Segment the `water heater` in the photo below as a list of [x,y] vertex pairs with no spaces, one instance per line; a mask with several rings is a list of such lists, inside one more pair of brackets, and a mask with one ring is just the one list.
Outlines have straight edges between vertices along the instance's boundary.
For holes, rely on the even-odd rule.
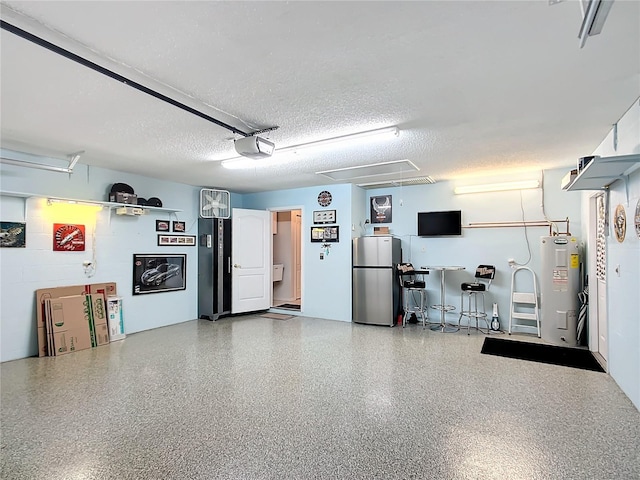
[[578,346],[577,333],[577,323],[579,306],[578,295],[580,287],[580,247],[576,238],[567,236],[550,236],[541,238],[541,259],[542,263],[540,285],[541,338],[549,342],[555,344],[567,346]]

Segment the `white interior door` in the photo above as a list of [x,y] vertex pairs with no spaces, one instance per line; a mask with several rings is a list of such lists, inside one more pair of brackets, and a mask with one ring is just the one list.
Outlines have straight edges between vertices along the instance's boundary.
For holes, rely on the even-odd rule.
[[232,291],[231,314],[269,309],[271,303],[271,215],[270,211],[239,209],[234,207],[232,215]]
[[301,253],[301,220],[302,210],[295,211],[296,215],[294,226],[294,234],[295,276],[295,293],[296,299],[301,299],[301,272],[302,268]]

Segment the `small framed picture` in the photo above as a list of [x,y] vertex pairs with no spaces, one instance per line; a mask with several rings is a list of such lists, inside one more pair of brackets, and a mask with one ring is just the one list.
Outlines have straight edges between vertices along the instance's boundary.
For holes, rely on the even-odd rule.
[[157,245],[160,246],[172,246],[176,245],[187,246],[195,246],[196,242],[196,235],[182,235],[162,234],[158,234]]
[[319,242],[323,243],[332,242],[339,242],[339,226],[333,226],[331,227],[311,227],[311,242]]
[[22,222],[0,222],[0,247],[25,248],[26,242],[26,223]]
[[186,223],[181,221],[173,221],[172,224],[172,232],[179,232],[184,233],[186,230]]
[[170,222],[166,220],[156,220],[156,231],[163,232],[168,232],[170,227]]
[[319,211],[313,211],[313,224],[327,224],[336,223],[336,210],[321,210]]

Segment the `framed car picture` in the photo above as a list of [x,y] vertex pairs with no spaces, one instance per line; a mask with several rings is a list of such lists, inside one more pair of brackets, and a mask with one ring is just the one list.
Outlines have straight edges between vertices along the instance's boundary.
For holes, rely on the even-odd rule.
[[168,232],[170,227],[170,222],[167,220],[156,220],[156,231],[163,232]]
[[184,235],[162,234],[158,234],[158,238],[157,243],[158,246],[173,246],[177,245],[192,246],[196,245],[196,235]]
[[182,290],[186,290],[186,254],[159,255],[157,254],[133,254],[133,295],[137,295]]
[[180,221],[173,221],[172,224],[172,230],[173,232],[177,232],[184,233],[186,230],[186,222]]

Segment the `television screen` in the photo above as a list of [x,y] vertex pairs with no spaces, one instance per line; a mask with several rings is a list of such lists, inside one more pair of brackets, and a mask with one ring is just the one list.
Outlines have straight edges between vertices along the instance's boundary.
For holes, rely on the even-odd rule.
[[453,236],[462,234],[461,227],[461,210],[455,210],[453,211],[418,212],[418,236],[428,237],[429,236]]

